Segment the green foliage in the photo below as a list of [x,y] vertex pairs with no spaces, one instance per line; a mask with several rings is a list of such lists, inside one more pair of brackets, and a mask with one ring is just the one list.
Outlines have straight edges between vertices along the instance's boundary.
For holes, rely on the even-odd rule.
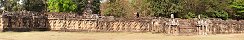
[[150,3],[149,1],[151,0],[132,0],[130,3],[130,7],[131,5],[134,11],[139,13],[140,14],[142,15],[140,16],[152,16],[151,12],[152,12],[151,8],[149,8],[151,4]]
[[1,2],[3,2],[2,5],[6,8],[3,10],[10,11],[19,11],[24,10],[24,5],[22,5],[16,2],[20,1],[18,0],[6,0]]
[[[201,15],[202,17],[211,18],[219,18],[226,19],[233,18],[231,19],[239,18],[244,19],[244,0],[109,0],[109,2],[107,3],[103,3],[107,5],[100,5],[100,0],[93,0],[92,6],[91,8],[93,12],[93,13],[100,14],[98,13],[102,12],[102,15],[110,16],[123,17],[129,17],[132,15],[136,15],[133,13],[138,13],[143,17],[170,17],[170,14],[175,14],[175,17],[182,18],[195,18],[198,16],[196,15]],[[88,0],[23,0],[24,4],[20,4],[16,3],[20,0],[4,0],[6,1],[0,0],[1,4],[4,4],[0,6],[4,6],[6,11],[19,11],[23,10],[34,11],[39,11],[47,10],[51,12],[78,12],[82,13],[87,6],[88,2]],[[100,9],[100,6],[105,6],[105,7]],[[100,11],[101,9],[102,11]]]
[[180,5],[177,4],[180,4],[178,0],[133,0],[135,1],[131,1],[133,2],[131,3],[133,7],[134,9],[135,7],[135,10],[141,14],[143,14],[143,16],[149,16],[164,17],[169,17],[170,14],[174,14],[181,13],[183,9],[184,8]]
[[48,10],[51,12],[75,12],[77,9],[77,4],[71,0],[48,0]]
[[244,19],[244,0],[233,0],[235,1],[231,3],[233,4],[229,5],[234,9],[237,10],[235,12],[237,13],[234,15],[240,18]]
[[83,12],[87,3],[88,3],[87,0],[75,0],[76,5],[77,3],[78,9],[77,7],[78,12]]
[[[21,0],[23,1],[19,0],[4,0],[6,1],[1,0],[1,6],[5,7],[5,10],[8,11],[19,11],[23,10],[32,11],[43,11],[45,8],[45,3],[44,5],[45,1],[43,0]],[[21,2],[21,3],[20,4],[20,2]]]
[[[124,15],[119,15],[121,12],[122,14],[131,13],[131,12],[132,11],[125,10],[123,9],[130,8],[124,5],[128,5],[132,6],[132,10],[135,10],[133,11],[132,12],[138,12],[141,16],[145,16],[162,17],[170,17],[170,14],[175,14],[176,16],[174,17],[183,18],[196,18],[198,14],[199,15],[200,15],[206,18],[210,17],[211,18],[219,18],[226,19],[230,18],[234,14],[231,7],[228,7],[232,1],[233,0],[130,0],[129,3],[131,4],[126,4],[121,2],[117,3],[113,3],[113,5],[110,1],[110,7],[107,7],[107,11],[104,11],[108,14],[106,15],[111,15],[111,13],[116,13],[116,17],[117,16],[122,16]],[[122,1],[120,0],[114,0],[111,2],[116,1]],[[115,11],[118,11],[116,12],[115,12],[114,8],[115,9],[119,9]],[[122,5],[124,6],[121,6]],[[125,7],[127,8],[124,8]]]
[[92,4],[92,9],[95,14],[99,14],[100,12],[100,3],[101,5],[100,0],[94,0]]
[[231,8],[227,6],[231,5],[228,3],[231,3],[231,0],[221,0],[223,1],[215,0],[209,0],[207,1],[202,2],[206,5],[206,10],[205,8],[204,15],[205,15],[212,18],[218,18],[227,19],[231,17],[231,15],[229,14],[231,14],[229,10],[231,10]]
[[[107,7],[104,12],[105,17],[106,16],[109,16],[122,17],[126,16],[126,13],[128,13],[128,9],[127,11],[128,6],[126,6],[126,4],[124,0],[110,0],[109,4],[108,2],[106,6],[107,6]],[[127,3],[127,5],[128,5],[128,4]]]
[[229,16],[227,12],[222,10],[223,11],[214,11],[208,12],[208,16],[213,18],[217,18],[228,19]]
[[186,13],[188,14],[181,17],[182,18],[186,18],[187,19],[191,18],[196,17],[196,14],[193,14],[192,12],[188,12],[190,13]]
[[37,11],[38,12],[47,10],[46,9],[45,1],[46,2],[47,1],[43,0],[25,0],[24,2],[24,6],[27,11]]
[[[187,12],[191,12],[196,15],[200,15],[209,18],[207,17],[214,18],[218,18],[227,19],[232,15],[228,15],[231,14],[231,8],[227,6],[231,5],[228,3],[231,3],[231,0],[184,0],[183,2],[181,1],[183,4],[180,5],[184,5],[184,10],[183,14],[186,14]],[[188,13],[187,15],[189,15]]]

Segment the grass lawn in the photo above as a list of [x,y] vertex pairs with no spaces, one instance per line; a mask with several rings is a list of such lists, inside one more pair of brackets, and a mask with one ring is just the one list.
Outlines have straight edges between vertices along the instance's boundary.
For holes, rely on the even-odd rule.
[[244,40],[244,34],[225,34],[209,35],[201,35],[185,36],[168,36],[164,34],[160,33],[155,34],[149,33],[130,33],[126,32],[120,33],[112,33],[96,32],[57,32],[48,31],[44,32],[0,32],[0,40]]

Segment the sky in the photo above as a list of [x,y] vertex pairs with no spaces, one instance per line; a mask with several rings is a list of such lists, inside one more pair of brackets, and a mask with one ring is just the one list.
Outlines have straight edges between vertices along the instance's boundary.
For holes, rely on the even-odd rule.
[[108,1],[109,0],[100,0],[101,3],[104,3]]
[[4,8],[1,3],[0,1],[0,10],[3,10]]
[[18,1],[17,3],[22,5],[23,4],[23,0]]

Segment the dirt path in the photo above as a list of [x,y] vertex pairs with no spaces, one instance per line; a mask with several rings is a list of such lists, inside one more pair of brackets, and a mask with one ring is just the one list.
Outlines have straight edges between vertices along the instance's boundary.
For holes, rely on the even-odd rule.
[[89,33],[85,32],[0,32],[0,40],[244,40],[244,34],[226,34],[210,35],[206,35],[208,36],[204,35],[190,36],[168,36],[163,34],[159,34],[145,33],[110,33],[90,32]]

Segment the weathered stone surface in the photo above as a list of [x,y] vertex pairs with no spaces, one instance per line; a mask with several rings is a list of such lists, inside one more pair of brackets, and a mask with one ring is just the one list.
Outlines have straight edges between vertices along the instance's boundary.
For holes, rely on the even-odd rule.
[[17,32],[21,31],[25,31],[38,30],[43,30],[41,29],[46,30],[51,26],[45,25],[49,23],[48,22],[47,17],[43,14],[34,12],[26,11],[21,11],[19,12],[7,12],[2,14],[1,20],[2,22],[0,23],[4,25],[0,26],[2,27],[3,31],[19,31]]
[[[76,14],[67,14],[62,13],[56,14],[51,13],[47,14],[38,13],[30,12],[7,12],[9,13],[4,13],[1,18],[0,25],[0,30],[7,31],[15,31],[26,30],[28,31],[33,30],[37,30],[42,29],[49,30],[47,29],[58,31],[79,31],[98,32],[147,32],[168,33],[187,34],[197,34],[201,35],[210,34],[215,34],[234,33],[243,33],[244,31],[244,20],[238,20],[240,21],[234,20],[224,20],[213,18],[207,19],[203,19],[204,24],[201,24],[198,19],[194,18],[195,19],[182,19],[176,18],[174,23],[172,21],[172,19],[168,18],[152,18],[154,17],[140,18],[129,19],[123,18],[115,18],[111,16],[108,17],[102,16],[98,18],[85,18]],[[200,23],[202,27],[198,27]],[[177,27],[170,27],[170,25],[172,26],[172,25]],[[178,25],[173,24],[175,23]]]
[[[74,17],[76,18],[68,19],[57,18],[55,19],[49,19],[50,26],[51,25],[58,25],[56,26],[51,26],[52,28],[52,30],[62,30],[62,28],[66,27],[68,28],[64,30],[75,31],[87,31],[104,32],[155,32],[166,33],[168,32],[166,31],[171,29],[168,29],[167,22],[170,22],[168,18],[146,18],[128,19],[120,18],[106,17],[102,17],[98,19],[94,20],[90,19],[82,20],[86,18],[81,19]],[[197,31],[197,19],[177,19],[179,23],[179,29],[177,28],[172,28],[179,30],[179,33],[182,34],[190,34],[190,33],[194,34],[198,34],[198,32],[203,32],[199,34],[202,35],[206,34],[204,33],[211,34],[228,33],[238,33],[243,32],[243,25],[242,25],[244,21],[236,21],[234,20],[230,21],[226,20],[212,19],[205,19],[206,23],[205,23],[207,27],[206,28],[208,29],[204,30]],[[59,23],[59,21],[64,21],[60,23],[62,24],[56,24],[54,23]],[[62,27],[61,26],[61,25],[66,25]]]

